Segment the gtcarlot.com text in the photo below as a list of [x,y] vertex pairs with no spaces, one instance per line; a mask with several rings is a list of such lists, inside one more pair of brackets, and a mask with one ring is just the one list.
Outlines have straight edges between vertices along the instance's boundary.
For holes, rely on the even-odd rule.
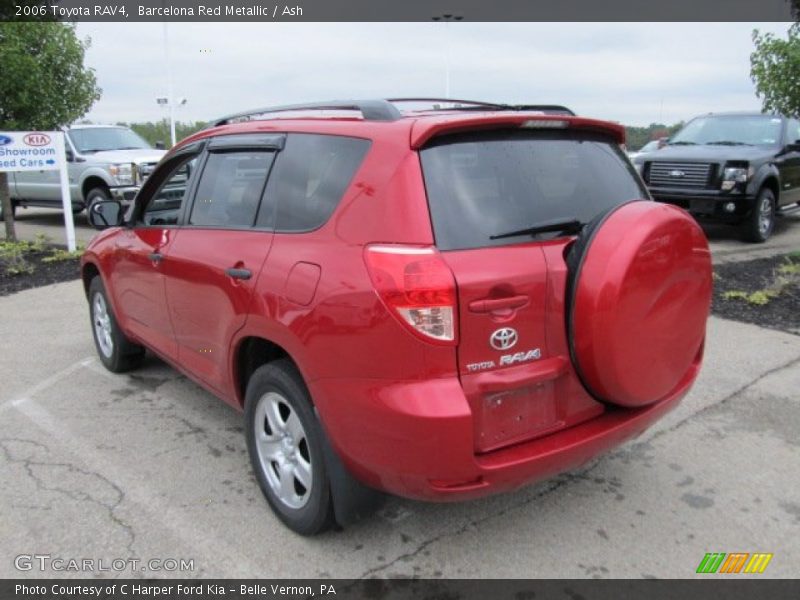
[[14,562],[15,568],[20,571],[89,572],[190,572],[195,570],[194,559],[174,558],[152,558],[148,559],[132,558],[82,558],[53,556],[49,554],[20,554],[15,557]]

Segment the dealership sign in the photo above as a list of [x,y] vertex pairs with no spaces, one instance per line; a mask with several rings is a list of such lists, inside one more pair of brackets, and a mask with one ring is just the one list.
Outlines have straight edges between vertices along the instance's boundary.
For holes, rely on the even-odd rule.
[[65,149],[65,137],[63,132],[18,131],[6,132],[0,131],[0,172],[38,172],[58,170],[59,174],[66,233],[67,249],[72,252],[76,249],[75,235]]
[[48,132],[28,131],[26,132],[0,132],[0,172],[31,171],[59,170],[64,162],[64,149],[63,132]]

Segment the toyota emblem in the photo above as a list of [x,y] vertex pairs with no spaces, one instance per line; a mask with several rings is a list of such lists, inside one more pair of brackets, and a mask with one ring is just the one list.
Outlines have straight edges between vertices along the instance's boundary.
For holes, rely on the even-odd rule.
[[518,335],[516,330],[512,328],[501,328],[493,332],[490,337],[490,345],[497,350],[506,350],[512,348],[518,342]]

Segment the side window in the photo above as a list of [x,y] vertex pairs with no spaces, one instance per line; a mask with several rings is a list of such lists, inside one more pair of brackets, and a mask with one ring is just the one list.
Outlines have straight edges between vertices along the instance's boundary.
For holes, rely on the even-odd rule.
[[274,152],[249,151],[217,152],[210,153],[200,178],[189,222],[192,226],[249,227],[253,226],[269,169],[274,157]]
[[790,119],[788,123],[787,140],[787,144],[792,144],[797,142],[800,138],[800,120],[794,119]]
[[264,205],[258,216],[258,225],[286,232],[312,230],[324,224],[332,214],[369,149],[370,144],[368,140],[338,136],[307,134],[289,134],[284,148],[278,155],[266,189]]
[[198,161],[198,155],[193,155],[176,162],[171,172],[150,199],[144,211],[140,222],[145,225],[176,225],[186,196],[189,181]]

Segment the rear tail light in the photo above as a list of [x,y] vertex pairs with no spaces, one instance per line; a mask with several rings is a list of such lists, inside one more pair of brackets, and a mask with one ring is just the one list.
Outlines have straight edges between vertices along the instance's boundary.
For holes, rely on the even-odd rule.
[[365,261],[373,284],[379,296],[400,321],[415,334],[425,340],[455,345],[456,288],[453,274],[436,250],[431,247],[393,245],[371,245],[365,249]]

